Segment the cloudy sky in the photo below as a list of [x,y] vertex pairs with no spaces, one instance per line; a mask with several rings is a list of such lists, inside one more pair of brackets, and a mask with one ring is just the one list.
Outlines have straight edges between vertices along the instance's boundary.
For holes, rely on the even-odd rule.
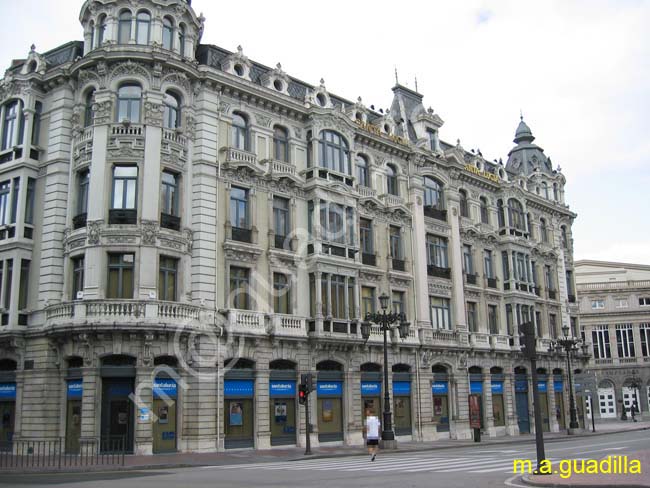
[[[478,148],[489,159],[507,158],[521,110],[538,143],[567,176],[567,201],[578,216],[574,227],[575,259],[595,259],[650,264],[650,63],[650,1],[635,0],[529,1],[433,0],[304,2],[289,0],[236,2],[193,0],[193,7],[206,16],[206,28],[202,41],[233,50],[240,44],[250,58],[272,67],[279,61],[289,74],[315,85],[323,77],[329,91],[354,101],[360,95],[367,106],[389,107],[397,68],[400,82],[414,88],[416,78],[426,106],[431,106],[443,119],[442,138],[450,143],[460,139],[465,149]],[[25,57],[32,42],[40,53],[68,41],[83,38],[78,19],[81,0],[0,0],[1,18],[22,20],[18,22],[6,22],[0,47],[0,62],[8,67],[10,59]]]

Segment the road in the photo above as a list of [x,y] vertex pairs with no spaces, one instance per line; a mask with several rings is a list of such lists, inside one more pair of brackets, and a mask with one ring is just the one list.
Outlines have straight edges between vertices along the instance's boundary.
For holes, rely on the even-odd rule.
[[[152,488],[203,487],[218,488],[287,487],[291,486],[339,488],[354,487],[390,487],[409,488],[438,486],[448,488],[483,487],[504,487],[506,480],[513,478],[513,459],[520,458],[535,460],[535,444],[529,441],[516,444],[475,446],[410,453],[379,454],[376,462],[371,462],[367,456],[353,456],[293,461],[258,462],[242,460],[241,464],[187,468],[102,473],[28,475],[0,475],[0,486],[27,487],[68,486],[76,488],[103,488],[109,485],[113,488]],[[571,438],[546,443],[546,454],[548,459],[597,459],[610,455],[626,455],[632,460],[636,451],[650,449],[650,437],[645,430],[592,437]]]

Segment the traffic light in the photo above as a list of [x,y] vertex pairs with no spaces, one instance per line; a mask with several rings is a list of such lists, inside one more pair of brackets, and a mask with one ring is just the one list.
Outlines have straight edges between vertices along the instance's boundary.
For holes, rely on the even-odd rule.
[[302,405],[306,404],[308,392],[307,387],[306,385],[300,384],[299,387],[299,403]]
[[308,394],[312,391],[313,391],[313,377],[311,373],[306,373],[301,375],[301,384],[305,386]]

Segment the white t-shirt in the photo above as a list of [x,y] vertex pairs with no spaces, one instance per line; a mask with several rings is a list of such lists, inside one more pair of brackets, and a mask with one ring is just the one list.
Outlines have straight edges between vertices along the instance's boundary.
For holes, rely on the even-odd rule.
[[380,422],[378,418],[374,416],[369,416],[366,420],[367,439],[379,439],[379,434]]

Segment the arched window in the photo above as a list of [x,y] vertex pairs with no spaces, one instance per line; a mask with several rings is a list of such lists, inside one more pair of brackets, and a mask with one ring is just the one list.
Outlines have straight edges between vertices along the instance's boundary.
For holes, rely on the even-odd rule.
[[248,124],[246,119],[242,114],[234,113],[232,121],[232,143],[233,147],[238,149],[245,150],[249,150]]
[[500,228],[505,226],[505,214],[503,204],[503,202],[500,198],[497,202],[498,225]]
[[275,126],[274,129],[273,141],[274,149],[274,158],[279,161],[289,162],[288,134],[286,129],[280,126]]
[[103,45],[106,28],[106,15],[101,15],[98,20],[97,27],[97,46],[95,47],[100,47]]
[[141,88],[138,84],[128,83],[122,85],[118,90],[118,101],[117,122],[121,122],[127,120],[133,123],[140,123],[140,112],[141,96],[142,92]]
[[88,91],[88,92],[85,98],[84,115],[84,127],[88,127],[93,125],[93,107],[95,91],[96,90],[92,89]]
[[173,49],[173,25],[172,20],[168,17],[163,17],[163,29],[162,44],[164,49],[171,50]]
[[91,21],[89,25],[90,34],[90,38],[89,49],[93,49],[94,47],[95,30],[95,26],[94,22]]
[[118,23],[118,43],[123,44],[128,44],[131,38],[132,16],[131,12],[127,10],[120,13]]
[[532,217],[532,214],[528,213],[526,215],[526,226],[529,237],[533,237]]
[[20,103],[17,99],[4,105],[4,117],[2,121],[2,151],[12,147],[16,144],[20,144],[22,141],[15,142],[16,132],[18,125],[18,121],[21,110]]
[[180,127],[180,121],[181,123],[180,114],[181,116],[180,107],[180,101],[179,97],[175,94],[171,92],[166,92],[164,98],[164,127],[170,129],[174,129]]
[[508,201],[508,207],[509,219],[510,227],[514,227],[515,229],[525,231],[525,225],[523,209],[522,204],[516,199],[513,198]]
[[553,186],[553,190],[554,200],[557,201],[559,200],[558,187],[557,183],[554,183]]
[[540,233],[541,241],[545,243],[548,243],[548,236],[546,219],[542,218],[540,220]]
[[397,175],[396,170],[394,166],[389,163],[386,167],[387,192],[392,195],[399,196],[398,183]]
[[433,208],[439,210],[444,210],[443,194],[442,186],[439,182],[432,178],[425,176],[424,179],[424,206],[429,208]]
[[487,224],[489,224],[489,220],[488,205],[487,198],[482,196],[481,198],[480,196],[480,206],[481,222]]
[[568,239],[566,226],[562,225],[561,228],[561,243],[563,248],[567,249],[568,247]]
[[137,14],[136,23],[136,43],[138,44],[145,45],[149,43],[150,33],[151,17],[149,13],[144,11],[142,11]]
[[462,217],[469,217],[469,211],[467,198],[467,194],[466,190],[461,189],[460,191],[459,189],[459,199],[460,213]]
[[548,199],[549,197],[549,190],[548,185],[546,182],[542,182],[542,191],[545,198]]
[[359,186],[368,187],[368,189],[371,185],[370,182],[369,173],[368,162],[367,158],[363,155],[357,155],[355,164],[356,166],[356,170],[357,182]]
[[321,139],[319,142],[319,157],[321,166],[342,173],[351,174],[350,165],[350,159],[348,145],[345,139],[335,132],[327,130],[321,131]]
[[185,55],[185,28],[183,24],[180,24],[178,28],[178,32],[179,50],[180,55],[183,56]]

